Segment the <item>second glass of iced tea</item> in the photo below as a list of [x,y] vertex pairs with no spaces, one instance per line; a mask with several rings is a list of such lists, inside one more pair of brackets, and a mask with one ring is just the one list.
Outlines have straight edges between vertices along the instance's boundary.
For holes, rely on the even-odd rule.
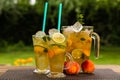
[[49,44],[49,48],[48,53],[50,68],[50,72],[47,76],[51,78],[58,78],[65,77],[64,72],[63,74],[64,65],[66,48],[66,40],[63,34],[62,34],[58,32],[54,33],[51,35],[51,40]]

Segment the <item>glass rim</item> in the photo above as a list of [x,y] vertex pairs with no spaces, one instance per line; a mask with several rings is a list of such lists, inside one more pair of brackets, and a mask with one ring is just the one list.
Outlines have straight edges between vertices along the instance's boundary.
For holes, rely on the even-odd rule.
[[85,25],[85,26],[82,27],[84,28],[94,28],[94,26],[89,26]]

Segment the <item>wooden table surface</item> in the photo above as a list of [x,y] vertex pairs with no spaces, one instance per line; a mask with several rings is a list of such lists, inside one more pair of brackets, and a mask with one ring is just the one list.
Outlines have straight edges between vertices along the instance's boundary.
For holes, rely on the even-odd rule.
[[[32,69],[36,67],[33,66],[0,66],[0,75],[1,75],[7,71],[7,70],[16,69],[16,70],[19,69],[30,69],[31,68]],[[116,72],[120,74],[120,65],[95,65],[96,69],[111,69]]]

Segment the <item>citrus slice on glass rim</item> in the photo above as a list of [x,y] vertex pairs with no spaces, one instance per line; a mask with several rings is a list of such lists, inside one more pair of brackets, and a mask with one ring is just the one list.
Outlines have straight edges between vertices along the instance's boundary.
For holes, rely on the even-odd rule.
[[52,36],[52,40],[56,42],[57,43],[63,43],[65,40],[65,36],[62,34],[58,32],[56,34],[55,32]]

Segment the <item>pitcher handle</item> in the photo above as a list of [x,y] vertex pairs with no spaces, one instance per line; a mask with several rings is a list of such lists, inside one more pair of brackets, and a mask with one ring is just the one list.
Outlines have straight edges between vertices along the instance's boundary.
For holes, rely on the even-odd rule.
[[69,52],[66,52],[66,57],[70,58],[69,59],[69,63],[70,61],[69,67],[65,68],[64,66],[64,70],[69,69],[72,64],[74,61],[73,57],[72,56]]
[[95,56],[97,60],[99,57],[100,44],[100,36],[96,33],[95,32],[91,32],[91,36],[94,42],[94,46]]
[[66,52],[66,56],[68,57],[70,61],[74,61],[73,57],[72,56],[69,52]]

